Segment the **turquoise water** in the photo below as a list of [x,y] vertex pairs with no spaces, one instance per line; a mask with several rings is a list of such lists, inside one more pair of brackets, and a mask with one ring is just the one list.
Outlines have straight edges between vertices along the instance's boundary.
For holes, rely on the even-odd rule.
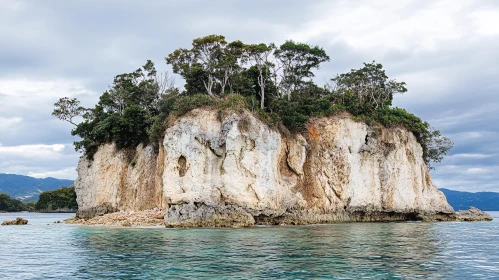
[[495,222],[459,223],[359,223],[287,227],[261,227],[245,229],[176,229],[154,228],[122,228],[53,224],[57,220],[63,220],[73,214],[49,214],[27,213],[0,214],[0,222],[20,216],[29,219],[29,226],[0,226],[0,279],[153,279],[178,278],[259,279],[263,278],[304,279],[330,278],[345,279],[371,278],[380,279],[400,278],[405,279],[499,279],[499,212],[490,212],[495,218]]

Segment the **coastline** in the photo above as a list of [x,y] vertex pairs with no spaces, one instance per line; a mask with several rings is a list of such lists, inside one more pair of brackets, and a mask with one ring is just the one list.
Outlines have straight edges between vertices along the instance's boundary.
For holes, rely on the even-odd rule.
[[[122,226],[126,227],[135,226],[163,226],[167,228],[220,228],[237,227],[274,226],[318,225],[329,224],[354,223],[378,223],[401,222],[469,222],[492,221],[492,215],[478,210],[467,211],[463,217],[460,211],[453,215],[444,218],[438,215],[431,217],[422,217],[419,219],[402,219],[400,215],[391,218],[381,216],[371,215],[358,215],[358,217],[349,217],[349,219],[334,219],[334,217],[347,217],[340,213],[335,214],[321,215],[323,219],[300,219],[298,216],[291,220],[285,219],[278,223],[267,223],[262,221],[251,224],[219,222],[215,221],[209,222],[189,223],[173,224],[165,221],[165,209],[156,209],[137,211],[120,211],[106,214],[88,219],[77,218],[76,215],[63,221],[67,224],[92,225],[109,226]],[[331,216],[328,218],[323,218],[327,216]]]
[[152,210],[134,211],[122,211],[111,213],[105,214],[101,216],[97,216],[89,219],[80,219],[75,216],[65,220],[64,223],[69,224],[92,225],[117,226],[164,226],[165,224],[164,217],[165,209],[150,209]]

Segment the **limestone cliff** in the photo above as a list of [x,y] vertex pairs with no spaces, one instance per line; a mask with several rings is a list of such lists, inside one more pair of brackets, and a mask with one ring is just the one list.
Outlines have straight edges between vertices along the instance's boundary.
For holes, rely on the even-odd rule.
[[309,122],[306,133],[298,134],[285,134],[268,126],[248,112],[221,114],[215,110],[197,109],[178,119],[166,130],[164,140],[157,153],[150,147],[139,146],[134,153],[117,151],[112,144],[101,146],[91,162],[82,156],[78,168],[78,178],[75,183],[79,208],[78,216],[83,218],[120,210],[141,210],[151,208],[165,209],[165,222],[167,226],[246,226],[256,224],[296,224],[356,221],[429,220],[454,219],[454,212],[443,194],[433,185],[427,168],[422,159],[422,149],[413,134],[402,128],[372,128],[346,115],[315,119]]

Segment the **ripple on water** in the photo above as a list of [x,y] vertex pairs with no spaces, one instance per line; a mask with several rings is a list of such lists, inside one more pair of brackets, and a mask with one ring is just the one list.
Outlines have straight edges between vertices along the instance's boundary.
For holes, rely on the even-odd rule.
[[20,213],[12,215],[0,214],[0,221],[21,215],[30,221],[30,226],[0,227],[0,279],[155,279],[168,277],[179,278],[290,278],[294,279],[317,278],[355,279],[363,277],[384,279],[389,278],[422,278],[426,279],[459,278],[499,278],[499,223],[495,221],[488,223],[400,223],[341,224],[289,227],[258,227],[246,229],[174,229],[152,228],[115,228],[52,224],[57,220],[63,220],[68,214],[49,214]]

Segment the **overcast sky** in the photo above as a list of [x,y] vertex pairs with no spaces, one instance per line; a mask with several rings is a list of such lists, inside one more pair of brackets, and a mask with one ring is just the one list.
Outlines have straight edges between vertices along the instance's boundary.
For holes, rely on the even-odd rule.
[[456,143],[448,157],[431,174],[438,187],[470,191],[499,191],[499,0],[452,0],[300,1],[230,1],[188,1],[49,0],[45,1],[0,0],[0,173],[11,173],[42,177],[75,179],[77,162],[80,155],[74,151],[72,144],[76,139],[70,135],[71,125],[52,118],[53,103],[63,96],[78,97],[86,107],[93,106],[116,74],[133,71],[151,58],[160,70],[168,70],[163,58],[176,48],[189,47],[192,39],[211,34],[222,34],[230,41],[238,39],[248,43],[270,42],[283,43],[287,38],[324,47],[332,61],[321,68],[316,77],[318,83],[373,60],[382,63],[390,77],[407,82],[409,91],[395,99],[395,104],[427,120]]

